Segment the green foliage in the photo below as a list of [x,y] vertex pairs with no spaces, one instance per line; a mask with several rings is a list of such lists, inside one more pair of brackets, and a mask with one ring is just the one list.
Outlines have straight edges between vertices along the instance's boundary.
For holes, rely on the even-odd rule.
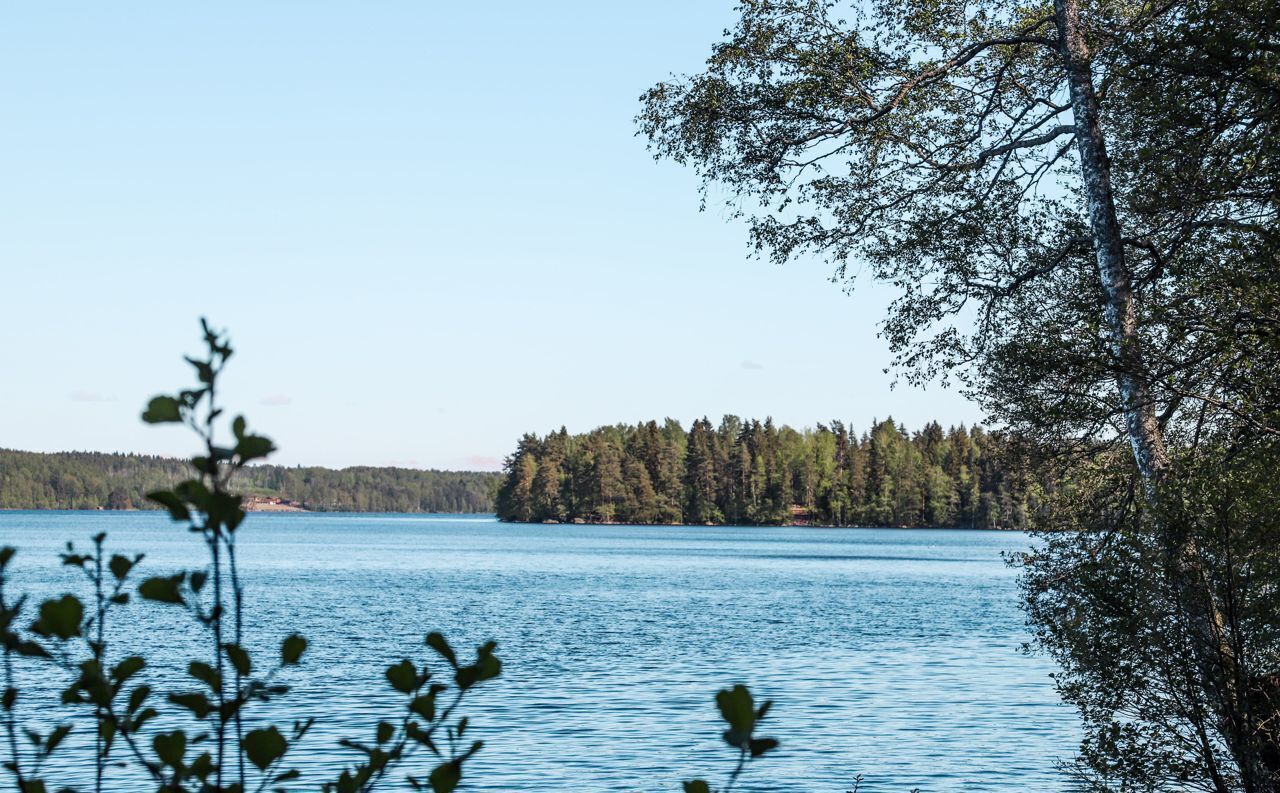
[[80,635],[81,625],[84,615],[84,609],[79,599],[71,595],[65,595],[58,599],[45,601],[39,608],[39,618],[31,627],[32,632],[42,637],[64,641]]
[[[1249,790],[1246,774],[1280,779],[1280,726],[1274,717],[1280,696],[1280,530],[1280,490],[1273,485],[1280,460],[1280,444],[1265,435],[1237,445],[1225,460],[1212,453],[1181,457],[1162,488],[1164,497],[1155,511],[1134,503],[1130,470],[1106,457],[1078,475],[1054,506],[1057,527],[1076,531],[1044,534],[1039,551],[1021,560],[1023,595],[1038,646],[1062,666],[1054,681],[1063,697],[1079,709],[1085,729],[1079,756],[1069,770],[1090,789],[1151,790],[1191,789],[1190,782],[1203,789]],[[1196,635],[1196,612],[1206,601],[1189,593],[1183,582],[1191,564],[1199,586],[1213,595],[1222,640],[1231,650],[1235,669],[1224,669]],[[1168,535],[1192,540],[1200,552],[1198,558],[1188,557]],[[1228,710],[1219,698],[1235,691],[1239,703]],[[1249,770],[1248,757],[1262,757],[1263,767]],[[1235,713],[1232,720],[1223,724],[1216,713]]]
[[[285,668],[302,664],[309,642],[296,632],[282,638],[278,660],[254,656],[247,648],[244,626],[247,601],[236,561],[237,542],[246,516],[240,498],[229,489],[233,478],[245,474],[245,464],[275,449],[266,437],[248,434],[243,416],[232,420],[233,447],[217,444],[217,384],[232,350],[223,337],[205,325],[208,358],[190,361],[201,385],[173,396],[153,399],[142,417],[149,423],[183,422],[199,434],[205,448],[191,463],[197,475],[148,495],[204,541],[208,556],[202,566],[138,580],[143,555],[107,554],[105,533],[92,537],[93,551],[81,553],[69,543],[61,563],[81,570],[91,590],[87,599],[69,593],[40,603],[35,620],[25,632],[19,627],[27,600],[10,596],[12,547],[0,548],[0,646],[5,688],[0,701],[0,728],[8,739],[3,766],[20,792],[46,791],[45,773],[53,764],[94,763],[94,792],[118,789],[111,774],[124,766],[143,772],[162,793],[258,793],[317,785],[326,793],[367,793],[389,783],[400,770],[426,763],[426,776],[404,773],[403,780],[411,789],[450,793],[462,783],[467,762],[483,748],[483,742],[465,739],[470,720],[458,712],[464,698],[478,686],[499,677],[504,669],[492,641],[479,645],[470,659],[462,657],[442,633],[432,631],[423,638],[430,660],[403,659],[385,668],[384,679],[397,696],[399,705],[373,726],[371,742],[340,741],[357,759],[335,777],[319,780],[290,762],[290,753],[307,738],[314,724],[311,719],[276,726],[255,715],[255,705],[291,694],[280,678]],[[144,655],[108,645],[106,626],[111,619],[135,619],[127,588],[135,588],[141,599],[186,612],[207,637],[208,654],[186,661],[186,681],[160,699],[137,676],[148,667]],[[725,791],[729,791],[749,761],[775,748],[778,742],[754,734],[770,703],[756,707],[746,687],[736,686],[719,694],[716,702],[728,726],[723,739],[740,754]],[[47,699],[53,693],[57,700],[43,717],[69,719],[43,733],[19,723],[18,698]],[[76,719],[93,723],[95,734],[91,757],[65,752],[64,741]],[[23,663],[37,664],[46,680],[62,679],[62,688],[18,691],[16,670]],[[688,789],[707,790],[705,783],[685,783]],[[19,748],[18,734],[25,734],[29,748]],[[338,695],[362,696],[360,689]],[[158,629],[153,641],[165,641]]]
[[[202,324],[207,357],[187,360],[195,370],[198,386],[152,399],[142,417],[148,423],[185,423],[200,436],[204,449],[189,462],[196,475],[149,492],[148,497],[203,540],[208,557],[202,566],[137,580],[142,557],[107,553],[105,533],[94,536],[92,551],[82,553],[69,543],[61,563],[82,570],[90,590],[86,598],[70,593],[41,602],[28,629],[20,628],[27,600],[10,596],[12,548],[0,548],[0,631],[5,689],[0,724],[7,741],[4,766],[19,791],[45,791],[44,774],[52,764],[93,763],[95,792],[118,788],[110,776],[119,767],[131,767],[149,777],[155,789],[167,792],[236,793],[285,790],[304,775],[289,763],[290,752],[308,737],[312,719],[274,726],[255,714],[255,705],[289,695],[290,687],[279,679],[285,668],[302,663],[308,641],[296,633],[283,637],[278,661],[254,657],[246,647],[244,581],[237,568],[237,540],[246,515],[241,497],[229,489],[233,478],[257,469],[246,465],[275,451],[269,438],[249,432],[243,416],[231,421],[232,446],[217,442],[222,409],[216,401],[220,374],[233,351],[222,335]],[[481,743],[460,744],[469,720],[456,712],[467,692],[502,674],[492,641],[478,648],[473,662],[462,664],[441,634],[431,633],[424,643],[446,662],[448,675],[435,674],[426,662],[403,661],[388,668],[386,678],[402,698],[399,716],[378,722],[374,745],[343,741],[359,758],[334,779],[308,781],[334,793],[367,793],[388,780],[400,767],[426,761],[430,769],[427,786],[437,793],[454,789],[462,778],[465,762],[481,749]],[[187,660],[187,681],[160,699],[136,677],[148,666],[144,655],[108,645],[106,627],[109,620],[139,618],[120,610],[130,608],[132,587],[141,599],[182,611],[197,624],[207,640],[208,654]],[[43,733],[19,723],[18,700],[50,698],[57,700],[42,711],[42,720],[68,719]],[[90,757],[62,754],[73,721],[87,719],[95,726]],[[62,679],[61,688],[18,691],[16,681],[20,664],[38,664],[44,680]],[[405,780],[416,789],[423,785],[410,774]],[[16,738],[27,735],[26,750]]]
[[[779,262],[819,256],[848,288],[869,277],[897,291],[881,329],[908,381],[956,378],[1026,449],[1050,486],[1043,525],[1077,532],[1051,535],[1028,568],[1029,608],[1038,643],[1064,665],[1063,694],[1080,708],[1086,728],[1080,766],[1093,789],[1271,791],[1279,787],[1280,662],[1271,643],[1280,613],[1266,593],[1275,589],[1271,517],[1251,505],[1275,502],[1274,455],[1259,449],[1280,435],[1280,66],[1276,4],[1262,0],[1179,0],[1162,4],[1061,0],[1050,3],[839,3],[822,0],[746,0],[700,72],[659,83],[644,95],[638,123],[657,156],[693,166],[707,196],[725,196],[733,216],[746,218],[755,252]],[[935,477],[924,477],[924,488],[866,497],[871,522],[884,520],[905,501],[945,511]],[[1271,458],[1270,477],[1238,475],[1255,460]]]
[[978,427],[944,429],[934,422],[912,435],[891,420],[876,423],[859,439],[839,421],[802,432],[727,415],[716,429],[706,418],[695,421],[687,434],[676,421],[604,427],[572,437],[563,429],[543,438],[526,434],[507,461],[497,500],[498,518],[511,521],[570,521],[634,523],[769,524],[803,523],[833,525],[1024,528],[1028,525],[1028,490],[1019,474],[1006,465],[1002,440]]
[[[779,745],[777,739],[757,737],[754,730],[764,719],[773,704],[768,700],[757,707],[753,697],[746,686],[739,684],[716,694],[716,705],[722,718],[729,727],[721,734],[726,744],[737,751],[737,761],[725,787],[718,793],[729,793],[752,761],[764,756]],[[685,793],[713,793],[708,783],[700,778],[682,783]]]
[[284,737],[274,725],[268,728],[253,730],[244,736],[242,745],[248,758],[260,771],[265,771],[285,754],[288,744]]
[[[363,754],[365,759],[342,774],[336,782],[326,785],[324,790],[333,793],[348,793],[370,789],[391,767],[421,750],[431,753],[438,761],[425,782],[411,775],[405,779],[413,789],[430,789],[436,793],[451,791],[461,782],[465,762],[482,748],[483,742],[473,741],[460,750],[452,748],[461,745],[468,723],[467,717],[450,720],[468,690],[481,682],[495,678],[501,674],[501,662],[493,653],[495,645],[489,642],[477,648],[475,659],[471,664],[460,664],[451,649],[447,655],[439,651],[441,645],[449,647],[440,634],[432,632],[423,642],[446,660],[456,684],[452,687],[425,662],[416,664],[408,658],[391,665],[384,671],[387,682],[403,697],[404,711],[398,721],[383,721],[377,724],[373,746],[347,741],[344,745]],[[448,697],[447,705],[436,705],[441,694]],[[441,750],[441,745],[450,747],[448,754]]]
[[282,664],[286,665],[294,665],[298,664],[307,647],[307,640],[299,635],[295,634],[289,636],[283,641],[281,654]]

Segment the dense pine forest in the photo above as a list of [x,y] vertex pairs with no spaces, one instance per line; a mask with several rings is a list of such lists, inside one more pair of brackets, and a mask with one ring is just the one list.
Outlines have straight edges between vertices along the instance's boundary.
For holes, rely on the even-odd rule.
[[[491,512],[498,474],[480,472],[454,472],[372,467],[356,467],[337,470],[316,467],[248,466],[236,478],[247,495],[287,498],[315,511],[444,512],[461,513]],[[163,489],[191,476],[190,465],[182,460],[140,455],[75,452],[48,454],[0,449],[0,509],[140,509],[157,508],[144,497],[146,493]]]
[[979,427],[943,429],[936,421],[913,433],[891,420],[876,422],[861,438],[839,421],[804,430],[726,415],[717,427],[704,417],[685,431],[677,420],[602,427],[585,434],[571,435],[563,428],[544,437],[525,435],[506,463],[496,505],[500,520],[528,522],[557,521],[771,525],[793,523],[829,525],[1024,528],[1028,522],[1025,491],[999,462],[997,439]]

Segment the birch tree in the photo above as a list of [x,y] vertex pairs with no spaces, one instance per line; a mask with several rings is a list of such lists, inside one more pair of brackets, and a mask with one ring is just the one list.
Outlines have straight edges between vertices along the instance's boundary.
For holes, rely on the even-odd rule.
[[[748,224],[755,251],[779,263],[808,255],[826,259],[848,289],[865,277],[895,285],[899,293],[881,327],[907,380],[957,379],[1001,422],[1043,447],[1084,460],[1125,444],[1146,510],[1158,514],[1177,456],[1233,441],[1243,430],[1265,439],[1276,436],[1276,236],[1277,16],[1265,1],[1123,3],[1077,0],[1030,3],[871,0],[855,4],[810,0],[745,0],[736,24],[714,48],[703,72],[662,82],[646,92],[638,121],[656,156],[692,166],[702,178],[704,203],[723,199]],[[1249,668],[1238,652],[1195,534],[1156,521],[1175,594],[1192,637],[1197,689],[1214,715],[1211,726],[1236,768],[1229,776],[1247,790],[1276,790],[1280,756],[1260,725],[1277,719],[1275,709],[1247,711],[1273,670]]]

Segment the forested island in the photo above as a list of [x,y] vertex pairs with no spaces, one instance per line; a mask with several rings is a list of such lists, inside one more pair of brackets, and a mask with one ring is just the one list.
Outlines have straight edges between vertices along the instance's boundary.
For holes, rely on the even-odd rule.
[[980,427],[945,429],[936,421],[913,433],[891,419],[876,422],[860,437],[839,421],[804,430],[726,415],[716,427],[706,418],[695,421],[687,432],[676,420],[604,427],[572,436],[563,428],[544,437],[526,434],[506,462],[495,508],[500,520],[520,522],[581,522],[659,524],[710,524],[1022,528],[1027,526],[1027,490],[999,461],[997,438]]
[[[266,501],[281,499],[313,511],[492,513],[494,496],[499,474],[484,472],[459,472],[382,467],[354,467],[337,470],[318,467],[288,467],[276,465],[246,466],[236,477],[244,495]],[[192,477],[188,461],[155,456],[85,452],[39,453],[0,449],[0,509],[153,509],[159,506],[145,499],[146,493],[173,487],[176,482]]]
[[[546,436],[524,435],[500,474],[377,467],[328,468],[257,465],[246,467],[238,480],[251,505],[283,505],[314,511],[496,513],[502,521],[667,524],[710,524],[1026,528],[1027,487],[1000,462],[998,439],[978,426],[944,428],[936,421],[913,433],[891,419],[876,422],[860,436],[838,421],[804,430],[726,415],[717,426],[704,417],[686,430],[674,419],[603,427],[572,436],[563,428]],[[88,452],[40,453],[0,449],[0,509],[154,509],[145,493],[167,488],[191,475],[187,462],[158,456]]]

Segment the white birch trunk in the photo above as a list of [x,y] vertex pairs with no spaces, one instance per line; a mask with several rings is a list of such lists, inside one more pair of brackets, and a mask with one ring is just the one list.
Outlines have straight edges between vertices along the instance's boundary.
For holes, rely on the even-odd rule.
[[1105,315],[1119,372],[1117,380],[1128,435],[1136,463],[1149,495],[1154,495],[1155,487],[1168,464],[1168,456],[1148,385],[1132,289],[1132,274],[1125,260],[1121,231],[1115,209],[1109,166],[1087,44],[1080,29],[1078,0],[1055,0],[1055,14],[1069,87],[1084,187],[1099,276],[1106,299]]
[[[1117,217],[1088,44],[1080,28],[1079,0],[1054,0],[1055,16],[1069,88],[1084,187],[1099,276],[1106,300],[1105,316],[1118,369],[1117,381],[1126,427],[1134,458],[1148,495],[1155,504],[1161,479],[1170,463],[1150,390],[1133,296],[1132,273],[1125,261],[1122,232]],[[1223,617],[1205,572],[1203,560],[1195,537],[1180,533],[1166,538],[1173,556],[1175,584],[1190,615],[1192,634],[1198,638],[1203,688],[1213,702],[1219,725],[1239,766],[1247,790],[1276,790],[1274,779],[1259,753],[1255,736],[1250,735],[1241,719],[1240,700],[1251,684],[1247,670],[1242,669],[1225,634]]]

